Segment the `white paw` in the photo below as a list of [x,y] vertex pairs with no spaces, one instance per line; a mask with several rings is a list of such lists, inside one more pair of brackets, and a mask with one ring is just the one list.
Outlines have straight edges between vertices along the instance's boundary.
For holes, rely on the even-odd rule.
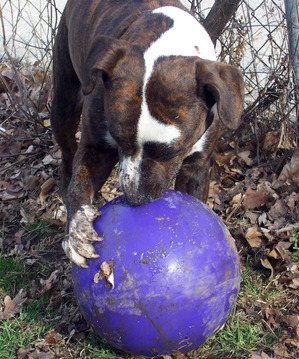
[[73,217],[70,222],[69,229],[69,234],[62,244],[64,250],[69,259],[79,266],[86,268],[88,267],[86,263],[86,258],[98,258],[99,256],[95,251],[92,242],[97,241],[102,241],[103,239],[98,236],[93,227],[93,222],[95,218],[99,216],[98,212],[90,206],[84,205],[81,209],[77,211]]

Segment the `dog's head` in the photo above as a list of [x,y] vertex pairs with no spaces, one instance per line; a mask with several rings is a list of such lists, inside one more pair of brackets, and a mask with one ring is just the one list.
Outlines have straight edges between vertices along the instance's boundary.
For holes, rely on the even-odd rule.
[[[86,60],[83,82],[83,93],[90,94],[98,81],[104,82],[105,111],[109,132],[106,139],[118,147],[120,166],[120,181],[121,187],[129,203],[139,205],[160,197],[169,187],[176,176],[185,158],[192,152],[192,148],[196,145],[212,122],[219,118],[226,127],[233,129],[238,128],[243,107],[243,80],[240,71],[236,68],[222,63],[201,59],[195,56],[166,56],[157,58],[149,72],[141,49],[118,40],[101,37],[101,48],[106,47],[105,51],[101,50],[101,57],[91,51]],[[100,45],[94,45],[98,52]]]

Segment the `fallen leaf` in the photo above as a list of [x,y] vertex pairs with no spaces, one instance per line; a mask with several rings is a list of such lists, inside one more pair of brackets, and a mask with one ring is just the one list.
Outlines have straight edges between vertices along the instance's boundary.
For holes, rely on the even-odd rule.
[[15,72],[11,69],[5,68],[5,69],[1,71],[1,75],[7,79],[12,80],[16,79],[15,78]]
[[4,299],[4,303],[5,307],[3,312],[0,312],[0,320],[5,320],[12,316],[19,313],[20,309],[23,304],[27,299],[26,296],[26,292],[24,292],[21,289],[17,295],[12,300],[10,296],[6,296]]
[[272,308],[267,305],[266,306],[262,308],[262,315],[265,317],[266,321],[271,328],[276,329],[280,328],[281,318],[282,314],[281,313],[278,309]]
[[237,205],[241,203],[242,199],[242,194],[240,193],[236,195],[235,195],[231,201],[230,202],[231,205],[237,204]]
[[44,165],[48,165],[50,164],[56,166],[60,165],[59,164],[59,161],[55,159],[50,155],[46,155],[42,161],[42,162]]
[[273,206],[272,205],[268,213],[272,218],[273,219],[277,219],[284,216],[287,212],[287,208],[284,202],[284,200],[280,199],[278,199]]
[[263,233],[259,231],[260,230],[256,227],[253,227],[248,229],[245,235],[245,237],[247,241],[252,248],[259,248],[263,245],[264,241],[263,237]]
[[267,258],[261,258],[261,263],[265,268],[270,269],[271,273],[270,278],[269,276],[269,281],[271,281],[273,279],[274,275],[274,269],[271,264]]
[[38,176],[30,175],[31,176],[25,177],[24,182],[24,189],[27,191],[31,191],[35,189],[36,189],[37,186],[39,181],[39,177]]
[[245,162],[247,166],[251,166],[253,163],[253,159],[251,158],[250,157],[251,152],[248,150],[249,151],[245,151],[238,153],[238,157],[239,157]]
[[50,178],[46,180],[41,186],[41,188],[40,197],[44,197],[47,193],[49,193],[55,184],[55,182],[54,178]]
[[292,192],[291,195],[286,198],[286,202],[287,206],[291,209],[294,209],[296,205],[296,202],[299,202],[299,193]]
[[287,349],[285,345],[280,345],[279,347],[275,348],[274,349],[274,354],[276,355],[277,359],[288,359],[288,358],[292,359],[294,358],[290,355],[289,354]]
[[290,284],[289,285],[290,288],[295,289],[299,289],[299,278],[293,278]]
[[[186,359],[186,356],[180,352],[178,351],[173,351],[172,353],[172,357],[175,359]],[[167,359],[167,355],[166,358],[164,359]]]
[[282,321],[288,325],[288,326],[296,328],[299,326],[299,315],[287,315],[282,318]]
[[41,278],[40,280],[41,286],[42,284],[42,289],[40,293],[43,294],[50,290],[53,286],[53,285],[57,280],[58,275],[59,271],[60,270],[54,270],[56,271],[52,272],[49,278],[45,280]]
[[275,258],[273,259],[278,259],[279,257],[279,255],[275,249],[274,249],[267,255],[270,257]]
[[259,226],[265,225],[269,222],[268,219],[267,212],[264,212],[260,215],[259,216],[257,222]]
[[21,239],[23,234],[24,234],[25,230],[20,230],[16,232],[14,236],[14,241],[16,244],[20,244],[22,243]]
[[6,190],[12,190],[13,188],[12,184],[11,184],[6,181],[0,181],[0,189],[1,191]]
[[2,201],[8,201],[16,199],[20,199],[24,197],[24,194],[21,190],[19,193],[15,193],[13,194],[6,192],[8,191],[4,191],[1,195],[0,197]]
[[280,132],[276,131],[270,131],[266,133],[266,134],[262,148],[263,151],[267,153],[271,153],[277,151],[280,138]]
[[97,283],[104,278],[105,278],[108,283],[112,286],[112,290],[114,287],[114,282],[113,263],[113,259],[110,259],[109,264],[105,261],[101,264],[99,272],[97,272],[94,276],[94,282]]
[[259,208],[267,202],[267,194],[263,191],[262,190],[256,191],[250,188],[250,187],[246,189],[246,190],[243,203],[244,209],[255,209]]
[[284,343],[293,345],[294,347],[299,348],[299,327],[295,328],[292,328],[288,330],[289,334],[285,340],[284,338]]
[[250,211],[247,210],[245,214],[245,216],[250,220],[251,224],[254,224],[252,225],[256,224],[259,216],[259,214],[254,212]]
[[262,352],[260,353],[251,353],[249,357],[251,359],[271,359],[271,357],[269,357],[266,353]]
[[59,333],[52,331],[48,333],[45,337],[45,339],[48,343],[53,345],[59,343],[62,339],[62,335]]
[[282,247],[281,243],[279,243],[273,248],[281,255],[279,256],[283,259],[282,260],[288,263],[290,263],[291,259],[290,254],[284,250],[284,247]]
[[18,359],[24,359],[28,356],[26,355],[31,351],[28,349],[20,349],[22,348],[18,349],[17,356],[18,354]]
[[28,355],[28,359],[52,359],[53,357],[53,356],[50,352],[44,353],[46,352],[40,352],[36,351],[32,353],[29,353]]
[[285,181],[289,180],[293,182],[298,186],[299,186],[299,149],[296,149],[291,159],[283,168],[278,178],[278,181],[283,182],[287,182]]

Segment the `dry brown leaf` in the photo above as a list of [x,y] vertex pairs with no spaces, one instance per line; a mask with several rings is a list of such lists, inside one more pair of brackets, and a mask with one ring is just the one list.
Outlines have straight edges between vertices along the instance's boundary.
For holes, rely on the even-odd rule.
[[5,320],[14,315],[19,313],[20,309],[23,304],[27,299],[26,296],[26,292],[24,292],[21,289],[17,295],[12,300],[10,296],[6,296],[4,299],[4,303],[5,307],[3,312],[0,312],[0,320]]
[[297,328],[299,325],[299,315],[287,315],[283,317],[282,320],[285,323],[289,326],[295,328]]
[[99,272],[97,272],[94,276],[94,282],[97,283],[104,278],[105,278],[108,283],[112,286],[112,290],[114,287],[114,282],[113,263],[113,259],[109,259],[109,264],[105,261],[101,264]]
[[172,357],[175,359],[186,359],[186,356],[182,353],[178,352],[180,351],[175,351],[173,352],[172,353]]
[[280,328],[281,324],[281,318],[282,314],[278,309],[272,308],[267,305],[266,306],[262,308],[262,315],[265,317],[266,321],[271,328],[276,329]]
[[280,138],[280,132],[276,131],[270,131],[266,134],[262,148],[263,151],[269,153],[271,153],[277,151]]
[[289,354],[287,349],[285,345],[282,345],[276,348],[274,348],[274,354],[275,354],[277,359],[286,359],[291,358],[289,359],[293,358],[291,359],[295,358],[290,355]]
[[289,285],[290,288],[295,289],[297,289],[295,290],[299,289],[299,278],[293,278],[290,284]]
[[54,270],[56,271],[52,272],[49,278],[45,280],[44,279],[40,279],[40,282],[42,286],[41,292],[39,293],[43,294],[50,290],[53,286],[53,285],[57,280],[58,275],[59,271],[60,270]]
[[238,153],[238,157],[239,157],[245,162],[247,166],[252,166],[253,162],[253,159],[251,158],[250,157],[251,152],[248,150],[249,151],[245,151]]
[[25,177],[24,182],[24,189],[27,191],[31,191],[35,189],[36,189],[37,186],[39,181],[39,177],[37,176],[29,175],[31,176]]
[[16,244],[20,244],[22,243],[21,239],[23,234],[24,234],[25,230],[20,230],[16,232],[14,236],[14,241]]
[[62,335],[59,333],[52,331],[48,333],[45,337],[45,339],[48,343],[53,345],[59,343],[62,339]]
[[296,149],[291,159],[283,168],[279,176],[278,181],[284,182],[288,180],[292,181],[293,182],[298,186],[299,186],[299,149]]
[[49,155],[46,155],[42,161],[42,162],[44,165],[48,165],[50,164],[54,166],[58,166],[59,165],[59,161],[53,158],[52,155],[48,154]]
[[284,343],[293,345],[295,347],[299,349],[299,327],[298,327],[294,329],[296,330],[290,330],[291,333],[290,334],[284,341]]
[[41,186],[41,188],[40,197],[42,197],[49,193],[55,184],[55,182],[54,178],[50,178],[46,180]]
[[242,194],[240,193],[236,195],[235,195],[231,201],[230,202],[231,206],[232,205],[236,204],[237,205],[241,203],[242,199]]
[[280,276],[279,277],[275,279],[275,284],[281,283],[287,286],[292,289],[296,289],[295,290],[299,289],[299,272],[298,265],[294,263],[291,263],[286,266],[286,270],[282,272]]
[[16,79],[15,78],[15,72],[11,69],[5,68],[5,69],[1,71],[1,75],[7,79],[12,80]]
[[244,209],[254,209],[259,208],[267,202],[267,194],[263,191],[262,190],[256,191],[250,188],[247,188],[245,194],[243,203]]
[[28,359],[52,359],[53,357],[53,356],[50,352],[44,353],[46,352],[38,352],[37,350],[33,352],[28,354]]
[[260,230],[256,227],[251,227],[253,228],[249,228],[245,235],[245,237],[247,241],[252,248],[260,248],[263,244],[264,242],[263,237],[263,233],[259,231]]
[[215,157],[215,160],[219,166],[220,165],[225,166],[225,165],[229,166],[231,162],[233,155],[234,157],[236,156],[231,153],[217,153]]
[[293,192],[288,196],[286,198],[286,202],[287,206],[291,209],[294,209],[296,205],[296,202],[299,202],[299,193]]
[[0,194],[2,195],[0,197],[2,201],[8,201],[16,199],[20,199],[24,197],[24,192],[21,191],[13,194],[11,193],[6,192],[8,191],[4,191],[4,192]]
[[250,220],[251,224],[254,224],[252,225],[256,224],[258,219],[259,215],[258,213],[252,212],[247,210],[245,214],[245,216]]
[[258,218],[257,224],[258,222],[259,226],[266,225],[268,222],[267,213],[265,212],[263,212]]
[[284,250],[285,246],[284,248],[281,243],[279,243],[274,247],[276,251],[281,255],[279,256],[283,259],[282,260],[288,263],[290,263],[291,259],[290,254]]
[[272,218],[273,219],[277,219],[282,217],[285,216],[286,212],[287,212],[287,208],[285,204],[283,199],[278,199],[272,207],[271,205],[271,207],[268,213],[269,213]]
[[18,357],[16,358],[20,359],[24,359],[28,356],[26,355],[31,351],[28,349],[22,349],[20,348],[17,353]]
[[269,357],[266,353],[262,352],[260,353],[251,353],[249,357],[251,359],[271,359],[271,357]]
[[270,269],[271,273],[270,278],[269,276],[269,281],[271,281],[273,279],[274,275],[274,269],[271,264],[267,258],[263,258],[265,259],[261,259],[261,263],[265,268]]
[[4,181],[0,181],[0,190],[12,190],[13,188],[12,184],[8,183],[10,182]]
[[268,255],[268,256],[273,258],[276,259],[280,258],[280,257],[276,250],[274,248]]

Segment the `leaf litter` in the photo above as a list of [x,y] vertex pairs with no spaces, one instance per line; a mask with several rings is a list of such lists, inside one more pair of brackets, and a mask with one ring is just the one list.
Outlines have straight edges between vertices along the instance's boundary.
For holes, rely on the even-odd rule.
[[[7,256],[25,255],[27,271],[45,264],[52,267],[45,276],[40,270],[38,275],[32,276],[28,290],[19,292],[12,298],[7,294],[0,298],[1,307],[0,320],[10,320],[19,315],[20,309],[46,295],[51,307],[57,316],[53,330],[44,334],[44,339],[18,351],[18,358],[60,358],[81,355],[75,345],[89,336],[90,328],[81,315],[72,291],[71,266],[61,248],[61,241],[65,234],[66,211],[58,190],[61,153],[48,126],[50,97],[50,82],[46,83],[41,93],[39,80],[35,79],[25,103],[21,106],[17,99],[19,90],[15,80],[14,72],[4,66],[0,70],[9,87],[9,94],[6,86],[0,88],[0,157],[1,161],[0,202],[0,218],[2,225],[1,251]],[[265,333],[272,333],[278,338],[273,346],[262,345],[254,352],[244,354],[243,358],[261,359],[274,358],[297,358],[299,347],[298,317],[299,313],[299,178],[299,150],[295,148],[292,136],[282,145],[279,131],[269,128],[263,138],[260,146],[251,138],[250,131],[240,133],[234,138],[229,134],[224,134],[218,146],[212,171],[208,204],[226,223],[236,241],[241,260],[242,270],[246,271],[248,261],[267,279],[262,290],[266,292],[268,287],[277,288],[279,294],[274,300],[258,301],[249,296],[238,300],[236,311],[243,311],[252,320],[262,323]],[[116,167],[97,199],[97,208],[121,194],[117,178]],[[104,279],[113,286],[113,262],[104,263],[94,281]],[[173,358],[197,358],[201,356],[201,349],[189,354],[174,353]],[[39,95],[41,99],[38,108],[33,106],[34,98]],[[26,84],[29,80],[25,73],[19,78]],[[129,355],[118,353],[117,358],[134,358]],[[216,350],[219,344],[214,341]]]

